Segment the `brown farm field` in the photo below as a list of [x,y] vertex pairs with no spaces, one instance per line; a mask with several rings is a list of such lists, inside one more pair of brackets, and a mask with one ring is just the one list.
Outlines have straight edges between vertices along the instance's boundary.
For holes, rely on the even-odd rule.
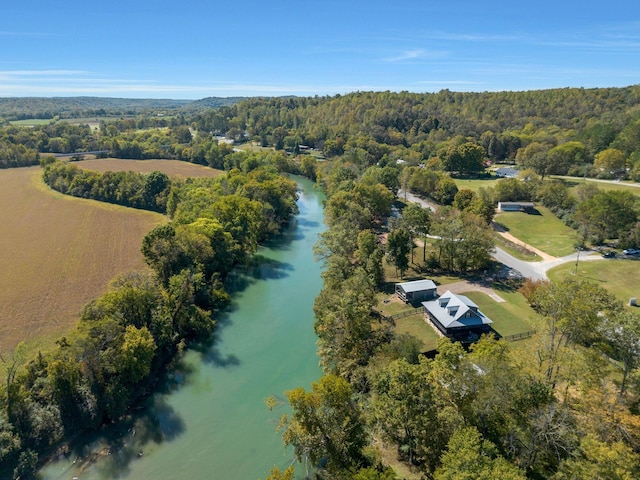
[[130,160],[110,158],[100,159],[85,160],[74,162],[79,168],[101,172],[112,171],[131,171],[139,173],[149,173],[156,170],[164,173],[172,177],[216,177],[224,174],[223,171],[210,168],[206,166],[175,160]]
[[104,292],[110,280],[119,273],[146,268],[140,248],[144,235],[154,227],[166,221],[166,217],[160,214],[66,196],[50,190],[42,181],[40,167],[0,170],[0,349],[5,351],[24,341],[33,348],[46,347],[76,324],[81,307]]

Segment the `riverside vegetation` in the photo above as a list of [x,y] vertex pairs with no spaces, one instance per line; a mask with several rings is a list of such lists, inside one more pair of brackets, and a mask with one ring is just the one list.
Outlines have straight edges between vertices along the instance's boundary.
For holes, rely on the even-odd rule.
[[[149,233],[142,247],[155,275],[117,278],[113,290],[84,309],[77,337],[61,340],[57,350],[27,362],[17,349],[9,359],[2,418],[2,460],[22,473],[32,470],[37,453],[78,428],[121,416],[133,400],[129,392],[147,390],[157,370],[190,339],[211,334],[210,312],[225,304],[224,273],[253,250],[258,240],[293,214],[286,183],[272,171],[296,171],[318,180],[327,193],[326,218],[330,228],[322,235],[316,251],[326,263],[324,289],[316,301],[316,330],[324,376],[309,389],[286,392],[293,411],[279,422],[284,441],[323,478],[396,478],[389,464],[429,478],[634,478],[638,476],[638,348],[637,315],[597,286],[578,279],[546,284],[525,283],[523,293],[539,314],[538,335],[515,353],[506,342],[484,338],[467,353],[457,344],[441,340],[435,360],[420,359],[418,343],[412,337],[395,335],[392,326],[373,311],[375,291],[385,285],[385,260],[402,275],[411,267],[412,240],[423,238],[422,269],[463,275],[491,268],[489,228],[497,200],[538,199],[577,230],[585,243],[618,240],[620,245],[639,246],[636,198],[586,187],[574,197],[552,174],[574,174],[637,179],[640,166],[639,86],[616,89],[568,89],[533,92],[466,94],[444,91],[437,94],[359,93],[334,97],[255,99],[172,119],[162,127],[147,128],[142,118],[105,121],[96,129],[61,121],[28,129],[9,125],[0,131],[9,166],[33,163],[44,153],[103,150],[122,158],[173,158],[204,164],[230,172],[220,179],[170,182],[161,175],[122,175],[115,188],[101,176],[45,159],[45,176],[64,192],[167,212],[174,221]],[[524,181],[500,180],[493,187],[459,191],[452,177],[484,176],[487,162],[510,162],[522,168]],[[444,206],[433,214],[408,206],[399,220],[387,223],[398,188],[417,192]],[[238,151],[214,137],[220,133],[239,144],[250,141],[266,150],[250,153]],[[153,309],[151,315],[118,310],[140,295]],[[274,470],[270,478],[292,478],[292,470]],[[100,350],[112,337],[122,349]],[[380,232],[388,233],[385,246],[377,241]],[[114,362],[132,367],[114,372]],[[431,244],[425,240],[427,233],[439,237]],[[330,161],[317,163],[320,154]]]

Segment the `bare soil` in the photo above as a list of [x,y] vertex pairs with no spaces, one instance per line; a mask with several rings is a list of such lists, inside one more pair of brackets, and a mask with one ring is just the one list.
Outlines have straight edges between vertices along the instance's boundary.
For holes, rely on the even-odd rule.
[[160,171],[172,177],[215,177],[224,174],[223,171],[210,168],[206,166],[175,160],[165,160],[161,159],[151,160],[130,160],[112,158],[85,160],[72,163],[80,168],[99,172],[114,171],[131,171],[139,173],[149,173],[153,171]]
[[65,196],[51,190],[42,182],[40,166],[5,170],[0,170],[0,350],[13,349],[21,340],[30,343],[43,337],[56,337],[63,334],[76,324],[80,311],[85,304],[105,292],[110,280],[119,273],[147,268],[140,250],[141,242],[146,233],[166,220],[164,215]]

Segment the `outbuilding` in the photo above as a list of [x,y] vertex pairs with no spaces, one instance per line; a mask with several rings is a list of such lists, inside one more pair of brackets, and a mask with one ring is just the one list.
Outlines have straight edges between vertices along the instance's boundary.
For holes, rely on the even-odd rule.
[[533,202],[498,202],[498,210],[502,212],[520,212],[518,211],[527,212],[531,212],[534,210],[535,206]]
[[432,299],[437,296],[437,285],[431,280],[422,279],[422,280],[401,283],[395,284],[395,290],[396,294],[404,303],[417,303]]

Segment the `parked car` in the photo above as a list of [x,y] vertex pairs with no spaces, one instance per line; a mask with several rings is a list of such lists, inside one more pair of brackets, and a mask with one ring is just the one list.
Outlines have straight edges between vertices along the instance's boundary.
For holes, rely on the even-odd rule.
[[601,254],[603,258],[615,258],[616,256],[616,255],[615,251],[606,251],[608,252],[604,252]]
[[628,255],[640,255],[640,249],[635,249],[631,248],[633,249],[627,249],[623,250],[623,254]]

